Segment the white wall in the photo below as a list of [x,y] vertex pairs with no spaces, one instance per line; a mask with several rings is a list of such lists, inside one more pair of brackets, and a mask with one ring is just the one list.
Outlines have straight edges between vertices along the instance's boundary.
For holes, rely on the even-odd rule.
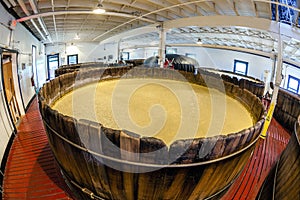
[[[37,49],[37,67],[39,74],[38,73],[39,83],[39,87],[46,81],[45,77],[46,73],[45,62],[44,49],[44,45],[41,45],[37,39],[33,37],[31,33],[26,30],[21,24],[18,24],[13,32],[13,40],[18,43],[13,43],[12,48],[19,51],[18,67],[21,89],[25,106],[27,105],[32,97],[35,93],[34,88],[31,83],[31,78],[33,74],[32,63],[32,45],[35,45]],[[25,69],[22,69],[22,65],[26,64],[25,65]]]
[[[112,43],[101,45],[98,43],[76,42],[74,42],[73,45],[70,43],[64,44],[46,45],[46,54],[49,55],[59,53],[60,61],[60,65],[66,65],[67,63],[67,55],[78,54],[78,62],[80,63],[91,62],[96,62],[111,63],[115,62],[116,59],[117,61],[117,45],[116,43]],[[109,59],[109,55],[111,55],[114,57],[111,59]]]
[[[10,138],[12,134],[14,129],[12,124],[10,120],[9,121],[9,116],[8,111],[6,107],[4,93],[3,87],[1,83],[0,85],[0,162],[2,162],[2,159],[6,149],[6,147]],[[0,80],[1,82],[2,83],[1,77],[0,75]]]
[[[78,54],[78,63],[92,62],[115,63],[118,58],[118,44],[116,43],[108,43],[102,44],[96,43],[74,42],[72,46],[70,43],[64,44],[46,45],[46,54],[49,55],[59,53],[60,57],[60,65],[67,65],[67,55]],[[147,58],[158,54],[158,47],[147,47],[149,48],[127,49],[121,50],[121,51],[130,53],[130,59],[140,59]],[[109,59],[109,55],[113,57],[112,59]]]
[[[14,19],[0,4],[0,47],[18,51],[17,66],[13,67],[14,72],[14,77],[20,79],[21,91],[24,102],[25,108],[35,93],[34,87],[32,87],[30,79],[32,75],[32,45],[36,45],[38,54],[37,57],[37,67],[40,75],[39,79],[41,84],[45,81],[45,58],[44,54],[45,50],[43,45],[28,31],[20,24],[17,24],[14,30],[10,30],[7,26],[9,25],[10,21]],[[0,161],[2,162],[3,155],[10,137],[13,131],[13,127],[8,114],[5,102],[3,96],[3,91],[2,80],[0,86]],[[19,102],[19,106],[23,108],[22,102]],[[23,70],[22,68],[22,63],[26,64]],[[15,87],[19,87],[16,84]],[[10,35],[12,36],[10,40]]]
[[6,27],[9,26],[8,23],[12,18],[5,10],[2,6],[1,4],[0,6],[0,22],[3,24],[0,24],[0,46],[4,47],[8,47],[9,45],[10,30]]
[[198,47],[173,47],[177,49],[177,53],[184,55],[187,53],[196,54],[196,59],[201,67],[205,67],[221,69],[229,71],[233,71],[234,65],[234,61],[235,59],[243,61],[248,62],[248,76],[250,76],[263,80],[264,70],[271,70],[273,65],[273,61],[269,58],[267,58],[251,54],[235,51],[217,49]]
[[[229,71],[233,71],[234,65],[234,61],[235,59],[248,62],[248,75],[259,79],[263,81],[264,75],[264,71],[267,70],[272,71],[273,61],[269,58],[264,57],[246,53],[234,51],[217,49],[198,47],[171,47],[177,54],[186,55],[187,53],[194,54],[196,59],[201,67],[205,67],[212,68],[221,69]],[[156,51],[157,54],[158,48],[138,48],[140,49],[128,50],[124,50],[124,52],[130,52],[130,59],[147,58],[153,56]]]
[[124,49],[123,52],[128,52],[130,53],[129,57],[130,55],[129,59],[145,59],[153,56],[158,55],[158,47],[148,47],[146,48],[129,49]]

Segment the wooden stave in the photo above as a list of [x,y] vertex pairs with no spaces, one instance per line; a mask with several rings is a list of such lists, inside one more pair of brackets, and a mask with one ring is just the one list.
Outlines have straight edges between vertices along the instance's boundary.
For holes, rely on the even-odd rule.
[[289,130],[292,133],[294,130],[294,124],[296,123],[298,115],[300,115],[300,98],[299,96],[285,90],[281,89],[280,89],[278,94],[278,98],[276,106],[274,112],[274,116],[277,121],[285,128]]

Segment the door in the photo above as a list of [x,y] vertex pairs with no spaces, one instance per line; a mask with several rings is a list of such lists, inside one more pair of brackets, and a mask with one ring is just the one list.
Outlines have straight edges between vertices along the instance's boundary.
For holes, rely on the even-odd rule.
[[[0,162],[4,164],[5,160],[4,156],[11,137],[15,131],[15,127],[11,119],[10,111],[8,109],[6,98],[4,93],[3,78],[1,72],[0,75]],[[1,70],[3,66],[2,59],[2,50],[0,47],[0,66]],[[1,166],[0,174],[0,181],[3,180],[3,175],[4,171],[1,171],[3,169]],[[0,192],[3,192],[1,186],[0,188]]]
[[56,70],[59,66],[59,54],[56,54],[52,55],[47,55],[47,64],[48,76],[48,80],[50,80],[54,78],[55,78],[55,68]]
[[3,53],[2,56],[2,73],[3,87],[7,104],[8,104],[8,108],[13,122],[16,125],[19,121],[21,117],[20,107],[19,104],[18,100],[15,86],[16,80],[14,80],[13,67],[13,57],[12,53]]

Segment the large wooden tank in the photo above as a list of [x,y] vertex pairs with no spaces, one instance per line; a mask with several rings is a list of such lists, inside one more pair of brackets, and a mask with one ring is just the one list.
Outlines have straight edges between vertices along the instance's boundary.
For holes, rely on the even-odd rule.
[[[250,92],[230,83],[225,82],[218,76],[210,73],[202,74],[195,74],[188,72],[179,72],[167,69],[151,68],[141,68],[116,67],[103,69],[87,69],[62,75],[44,85],[39,93],[39,100],[40,110],[48,136],[50,145],[58,163],[67,181],[79,199],[146,199],[219,199],[227,190],[242,170],[250,155],[260,134],[261,128],[264,122],[264,111],[260,100]],[[93,82],[104,81],[121,77],[126,78],[155,78],[177,80],[183,77],[188,82],[214,88],[218,90],[223,90],[226,94],[242,103],[252,115],[254,122],[253,126],[225,135],[214,134],[216,136],[177,140],[168,146],[159,138],[141,136],[137,133],[133,133],[125,130],[116,130],[102,125],[98,122],[63,115],[51,107],[55,102],[76,87],[81,87]]]

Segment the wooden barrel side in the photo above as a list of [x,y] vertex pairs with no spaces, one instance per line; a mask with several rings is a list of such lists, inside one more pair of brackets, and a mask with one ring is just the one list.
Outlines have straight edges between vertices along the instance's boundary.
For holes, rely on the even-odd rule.
[[[94,69],[85,71],[80,75],[76,72],[65,74],[45,84],[39,94],[40,108],[48,135],[50,145],[59,164],[71,184],[81,186],[80,190],[91,195],[87,190],[104,199],[149,199],[153,196],[157,199],[182,199],[187,197],[191,199],[208,198],[217,198],[234,180],[240,172],[252,151],[253,145],[249,148],[244,149],[258,137],[264,120],[259,115],[257,125],[228,136],[216,136],[208,138],[198,138],[190,140],[177,140],[169,148],[161,141],[155,138],[143,138],[125,130],[121,131],[104,127],[100,124],[86,120],[78,120],[62,115],[51,109],[50,105],[60,96],[72,90],[76,80],[84,80],[78,85],[83,85],[96,80],[101,73],[103,77],[121,76],[126,73],[126,77],[146,76],[170,78],[177,80],[179,75],[172,70],[150,69],[144,69],[140,71],[118,68],[98,72]],[[159,170],[142,173],[133,173],[129,171],[137,167],[133,164],[124,164],[115,160],[105,159],[97,155],[103,155],[122,160],[151,164],[167,164],[166,161],[172,162],[173,166],[163,166]],[[206,74],[201,77],[187,72],[181,72],[180,76],[187,77],[188,81],[200,83],[204,79],[212,84],[219,78]],[[225,84],[225,89],[233,96],[247,96],[252,97],[250,93],[230,84]],[[250,102],[243,98],[239,99],[250,107],[261,106],[260,101]],[[118,170],[112,166],[119,165],[124,170]],[[237,155],[229,156],[239,150],[243,150]],[[257,108],[257,115],[262,114],[261,110]],[[199,165],[189,166],[194,163],[200,163]],[[202,165],[200,162],[212,162]],[[226,156],[230,157],[219,161]],[[152,151],[155,154],[147,154]],[[155,157],[159,154],[159,159]],[[86,199],[90,198],[87,194]]]
[[275,200],[276,199],[299,199],[300,195],[300,158],[300,115],[294,127],[294,131],[286,148],[282,153],[279,160],[278,160],[266,179],[260,190],[260,192],[256,199],[260,200],[269,199]]
[[276,175],[275,184],[275,199],[298,199],[300,196],[300,158],[300,142],[299,144],[300,128],[299,124],[300,120],[300,116],[298,117],[299,121],[295,124],[295,128],[287,147],[282,154],[278,162],[278,166]]
[[278,99],[274,112],[274,116],[278,122],[292,133],[294,130],[294,124],[296,123],[297,119],[297,118],[300,114],[300,98],[299,96],[285,90],[281,89],[280,88],[278,95]]
[[[57,69],[55,71],[55,77],[57,77],[64,74],[75,72],[75,71],[79,71],[86,68],[117,68],[124,67],[124,64],[112,64],[94,63],[78,63],[80,64],[65,65],[61,66]],[[131,68],[134,66],[130,65],[125,65],[125,67],[129,67]]]

